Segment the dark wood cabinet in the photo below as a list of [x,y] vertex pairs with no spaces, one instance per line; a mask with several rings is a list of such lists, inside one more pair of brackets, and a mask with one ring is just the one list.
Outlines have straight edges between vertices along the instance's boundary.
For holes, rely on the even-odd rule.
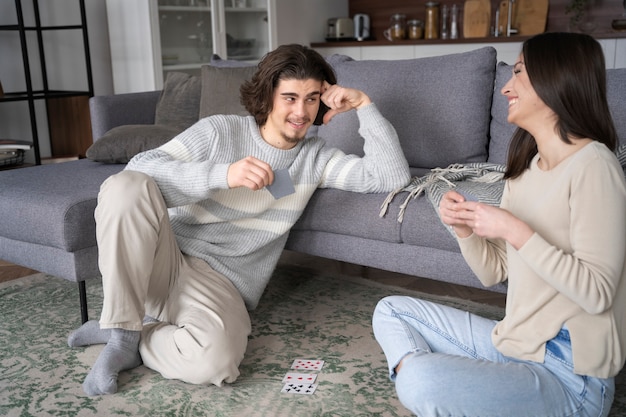
[[[386,41],[382,33],[389,25],[390,18],[393,14],[400,13],[405,14],[408,19],[419,19],[423,21],[425,17],[425,3],[430,0],[349,0],[349,15],[353,16],[357,13],[364,13],[369,15],[371,20],[371,32],[375,39],[384,43]],[[611,28],[612,20],[622,16],[625,11],[623,0],[592,0],[592,6],[589,11],[596,23],[596,27],[591,34],[595,35],[620,34]],[[570,28],[569,21],[571,17],[565,13],[566,7],[570,0],[549,0],[548,15],[546,27],[546,31],[562,31],[579,30]],[[459,5],[462,14],[465,0],[436,0],[442,5],[446,4],[450,7],[454,4]],[[491,15],[492,25],[496,10],[502,0],[491,0],[492,11]]]

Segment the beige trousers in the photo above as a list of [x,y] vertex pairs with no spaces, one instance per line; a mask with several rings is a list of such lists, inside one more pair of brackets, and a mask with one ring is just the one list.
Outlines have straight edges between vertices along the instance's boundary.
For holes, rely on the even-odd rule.
[[[104,300],[100,323],[101,328],[118,328],[141,331],[140,352],[144,364],[169,379],[178,379],[189,383],[221,385],[235,381],[239,374],[238,367],[244,356],[250,331],[250,320],[243,299],[232,283],[202,260],[185,255],[180,251],[171,227],[165,203],[158,187],[152,178],[145,174],[132,171],[123,171],[107,179],[102,185],[95,214],[97,239],[99,250],[99,265],[103,278]],[[157,319],[159,323],[142,324],[144,314]]]

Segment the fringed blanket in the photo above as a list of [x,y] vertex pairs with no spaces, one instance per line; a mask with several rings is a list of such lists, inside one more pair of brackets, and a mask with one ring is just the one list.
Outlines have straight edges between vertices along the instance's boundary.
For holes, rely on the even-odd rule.
[[402,192],[409,192],[405,200],[400,206],[398,217],[398,222],[402,222],[408,203],[423,193],[429,200],[437,212],[441,198],[447,191],[454,189],[476,197],[478,201],[498,206],[501,198],[504,182],[502,178],[506,168],[504,165],[487,163],[471,163],[469,164],[453,164],[444,169],[440,168],[432,169],[430,173],[420,177],[414,177],[408,185],[389,194],[382,205],[380,214],[381,218],[387,213],[389,205],[396,195]]
[[[400,206],[398,216],[398,222],[402,222],[406,210],[409,203],[423,193],[429,200],[437,213],[441,198],[447,191],[454,189],[473,196],[481,202],[497,206],[500,202],[504,185],[503,175],[506,169],[506,165],[486,163],[471,163],[467,164],[453,164],[444,169],[440,168],[432,169],[430,173],[420,177],[414,177],[408,185],[389,194],[381,206],[380,217],[386,216],[389,205],[396,195],[402,192],[408,192],[409,194]],[[616,156],[626,175],[626,144],[622,144],[616,151]]]

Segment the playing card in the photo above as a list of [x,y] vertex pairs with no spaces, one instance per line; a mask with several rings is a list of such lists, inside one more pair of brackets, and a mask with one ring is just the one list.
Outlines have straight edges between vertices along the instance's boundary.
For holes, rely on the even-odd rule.
[[267,189],[272,195],[276,200],[289,195],[295,193],[295,189],[293,183],[289,174],[288,169],[280,169],[274,171],[274,180],[272,184],[266,186]]
[[302,373],[288,372],[284,377],[282,381],[284,383],[307,383],[311,384],[315,382],[317,375],[312,373]]
[[317,387],[317,384],[311,384],[287,383],[282,387],[281,393],[311,395],[314,393]]
[[321,370],[324,364],[324,360],[312,359],[295,359],[290,369],[298,370],[315,371]]
[[478,198],[471,194],[467,192],[456,189],[458,190],[455,190],[465,198],[465,201],[472,201],[476,202],[479,201]]

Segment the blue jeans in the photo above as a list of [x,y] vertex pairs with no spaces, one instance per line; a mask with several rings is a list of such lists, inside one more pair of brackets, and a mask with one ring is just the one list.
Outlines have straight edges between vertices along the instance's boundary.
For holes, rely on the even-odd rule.
[[[374,333],[387,358],[391,380],[395,382],[398,396],[403,405],[420,417],[439,416],[489,417],[540,416],[607,416],[614,397],[614,380],[577,375],[573,371],[571,344],[566,328],[547,343],[544,364],[520,360],[502,355],[491,343],[491,331],[497,322],[461,310],[405,296],[389,296],[379,302],[374,313],[373,322]],[[394,369],[403,360],[401,369],[397,374]]]

